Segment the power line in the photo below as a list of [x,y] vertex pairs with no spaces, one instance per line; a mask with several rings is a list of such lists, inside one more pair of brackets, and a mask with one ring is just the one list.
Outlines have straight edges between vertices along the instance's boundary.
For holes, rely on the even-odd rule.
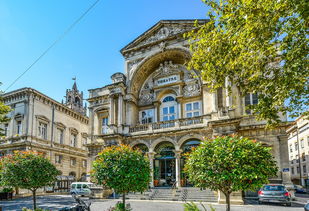
[[91,11],[100,0],[96,0],[84,13],[67,28],[68,29],[64,31],[64,33],[59,36],[43,53],[20,75],[5,89],[5,92],[11,87],[27,72],[44,56],[49,52],[51,48],[52,48],[68,34],[71,30],[73,28]]

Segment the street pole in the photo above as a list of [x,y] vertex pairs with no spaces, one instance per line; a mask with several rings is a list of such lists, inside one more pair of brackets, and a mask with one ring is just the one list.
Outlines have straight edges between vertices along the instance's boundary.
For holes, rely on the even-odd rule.
[[301,163],[300,148],[299,138],[299,134],[298,125],[296,129],[297,133],[297,137],[298,149],[299,163],[299,172],[300,176],[299,174],[300,181],[300,185],[302,185],[302,178],[301,171],[302,173],[301,168]]

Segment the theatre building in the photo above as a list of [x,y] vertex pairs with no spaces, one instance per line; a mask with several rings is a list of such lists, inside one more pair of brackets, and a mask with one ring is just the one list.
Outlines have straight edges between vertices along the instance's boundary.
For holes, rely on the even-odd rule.
[[[190,59],[191,54],[187,40],[183,38],[184,33],[194,28],[194,20],[164,20],[159,22],[126,46],[121,51],[125,61],[124,73],[116,73],[111,76],[111,84],[89,90],[89,132],[91,141],[87,146],[90,153],[90,160],[94,161],[95,157],[104,147],[121,143],[126,144],[139,148],[149,156],[151,167],[153,171],[151,186],[176,187],[190,186],[183,171],[184,161],[183,154],[199,144],[206,137],[211,138],[218,135],[225,135],[235,133],[258,140],[264,145],[272,148],[272,152],[279,167],[278,177],[272,179],[278,182],[289,182],[289,172],[282,172],[283,169],[289,168],[287,137],[285,124],[275,129],[265,130],[265,122],[256,121],[250,110],[245,109],[246,105],[258,103],[258,95],[248,94],[244,97],[240,97],[238,90],[233,86],[230,97],[224,86],[215,92],[210,92],[197,71],[187,69],[185,64]],[[206,20],[200,20],[201,24]],[[281,119],[286,122],[285,117]]]

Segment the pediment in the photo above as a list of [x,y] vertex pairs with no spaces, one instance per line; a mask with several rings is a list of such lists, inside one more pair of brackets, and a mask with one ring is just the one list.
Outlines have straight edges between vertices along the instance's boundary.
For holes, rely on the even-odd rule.
[[[179,34],[182,34],[195,28],[194,24],[196,20],[161,20],[156,24],[137,38],[122,49],[121,48],[121,53],[123,54],[130,50],[151,44],[157,43],[157,42],[166,40],[170,38],[174,37]],[[199,23],[202,24],[206,22],[207,20],[205,19],[203,20],[198,20]]]

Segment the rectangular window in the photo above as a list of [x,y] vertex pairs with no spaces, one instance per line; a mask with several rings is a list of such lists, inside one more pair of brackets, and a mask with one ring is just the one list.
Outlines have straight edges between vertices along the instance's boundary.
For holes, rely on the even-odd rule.
[[186,105],[186,111],[191,111],[192,109],[192,105],[193,104],[189,103],[187,104]]
[[303,165],[303,173],[307,173],[306,165]]
[[62,163],[62,157],[63,159],[62,155],[55,155],[55,163],[60,164]]
[[299,143],[295,142],[295,151],[298,151],[298,144]]
[[291,170],[292,174],[295,174],[294,169],[294,167],[292,167]]
[[304,139],[302,139],[301,142],[301,148],[304,148]]
[[218,87],[217,94],[217,100],[218,108],[222,108],[223,106],[223,89],[221,86],[219,89]]
[[290,152],[293,152],[292,145],[291,143],[290,146]]
[[200,107],[201,109],[200,102],[192,102],[190,103],[185,104],[185,117],[188,118],[200,116],[201,114]]
[[70,161],[71,166],[75,166],[76,164],[76,159],[75,158],[71,158]]
[[[141,111],[141,119],[140,121],[142,124],[146,124],[154,122],[154,110],[152,109],[147,109],[149,110],[145,110]],[[168,112],[168,107],[164,108],[163,109],[163,114],[167,114]]]
[[9,134],[8,124],[5,124],[4,127],[4,135],[6,136],[10,135]]
[[108,117],[104,117],[103,119],[102,117],[102,134],[107,134],[108,128]]
[[305,153],[302,153],[302,161],[306,161],[306,158]]
[[299,163],[299,157],[300,156],[296,155],[296,163]]
[[39,129],[38,127],[39,131],[39,137],[43,139],[47,139],[47,124],[42,122],[39,122]]
[[76,147],[77,145],[77,135],[75,134],[71,134],[71,145],[72,147]]
[[22,134],[22,121],[17,121],[17,134],[20,135]]
[[297,167],[297,173],[299,173],[300,172],[299,167],[298,165]]
[[245,100],[246,114],[252,114],[252,111],[251,110],[247,108],[247,106],[254,105],[258,104],[258,94],[248,93],[250,94],[246,94],[245,96]]
[[57,139],[58,143],[62,144],[65,142],[63,141],[64,131],[61,129],[57,129],[58,139],[58,141]]

